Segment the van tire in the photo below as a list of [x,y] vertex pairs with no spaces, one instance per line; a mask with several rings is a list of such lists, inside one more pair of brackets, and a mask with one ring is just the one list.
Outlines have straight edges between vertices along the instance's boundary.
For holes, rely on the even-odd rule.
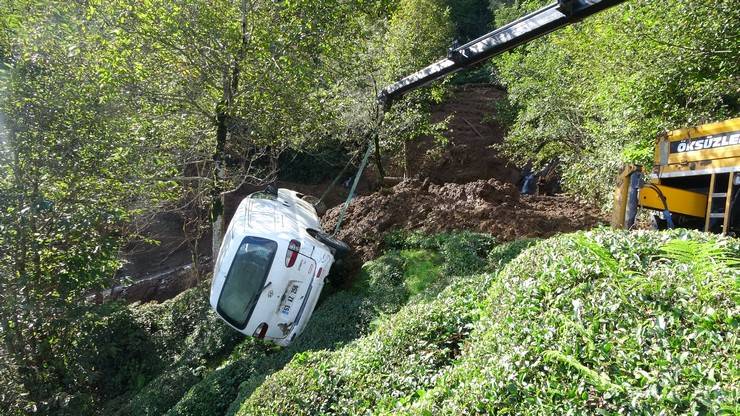
[[334,253],[335,259],[340,259],[346,256],[351,250],[350,246],[346,243],[336,238],[321,231],[313,229],[309,229],[308,232],[315,239],[329,247]]

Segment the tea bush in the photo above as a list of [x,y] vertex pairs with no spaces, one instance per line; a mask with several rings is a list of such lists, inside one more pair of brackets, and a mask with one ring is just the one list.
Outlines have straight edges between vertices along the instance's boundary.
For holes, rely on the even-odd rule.
[[[104,401],[117,396],[120,392],[139,388],[161,371],[165,364],[157,353],[157,349],[144,328],[134,318],[133,312],[124,305],[114,303],[100,305],[82,305],[71,315],[48,322],[49,330],[44,350],[49,357],[45,366],[41,383],[31,387],[50,399],[26,405],[21,401],[9,406],[10,413],[17,411],[21,414],[32,412],[43,414],[72,415],[91,413]],[[3,403],[16,394],[21,398],[29,397],[16,375],[30,369],[23,366],[10,366],[13,357],[9,354],[0,358],[0,376],[8,386],[3,389]],[[5,414],[1,405],[0,414]]]
[[[740,240],[681,230],[662,232],[628,232],[601,229],[542,240],[521,240],[495,246],[492,237],[468,232],[431,235],[396,233],[386,240],[387,253],[365,265],[353,288],[343,290],[327,287],[305,332],[287,349],[242,336],[225,325],[209,310],[207,282],[165,303],[113,308],[109,314],[89,315],[89,324],[80,324],[79,347],[97,371],[77,396],[63,396],[67,403],[61,414],[97,412],[99,399],[121,393],[102,408],[102,413],[125,415],[211,415],[359,413],[442,414],[585,414],[602,413],[651,414],[731,414],[738,395],[735,371],[738,367],[737,326]],[[126,356],[125,366],[115,360]]]
[[468,335],[477,312],[476,306],[477,294],[469,291],[469,286],[484,285],[488,275],[482,275],[464,284],[454,284],[443,291],[441,296],[429,302],[412,302],[394,315],[385,317],[375,327],[372,333],[334,352],[322,351],[304,353],[296,356],[287,367],[271,376],[254,392],[239,410],[238,415],[267,414],[320,414],[324,413],[361,414],[369,410],[389,410],[411,398],[419,391],[432,385],[437,371],[451,364],[460,352],[460,344]]
[[494,248],[488,256],[490,267],[502,267],[501,271],[456,279],[436,296],[415,296],[394,315],[378,319],[371,333],[335,351],[318,351],[299,354],[282,370],[268,376],[240,408],[237,414],[359,414],[363,413],[452,414],[731,414],[737,400],[736,371],[738,367],[737,320],[739,241],[685,230],[664,232],[627,232],[603,229],[590,232],[569,234],[540,242],[522,241]]
[[[414,296],[397,314],[384,316],[376,322],[371,333],[334,352],[322,351],[305,353],[295,357],[287,367],[271,376],[245,401],[237,414],[319,414],[324,413],[359,414],[369,411],[380,413],[393,410],[420,397],[427,388],[433,387],[438,374],[455,363],[484,305],[486,289],[495,278],[495,274],[488,273],[461,278],[441,280],[447,287],[432,284],[418,296]],[[457,235],[427,236],[414,235],[394,244],[396,248],[411,247],[463,247],[447,241],[486,241],[470,234]],[[429,265],[428,258],[419,249],[400,251],[415,254],[406,258],[421,258]],[[522,244],[512,246],[511,251],[521,250]],[[437,255],[436,261],[453,259]],[[480,259],[474,250],[473,254],[483,263],[486,253]]]
[[399,230],[390,233],[385,237],[384,246],[388,249],[424,249],[436,252],[441,256],[443,264],[442,270],[445,274],[459,276],[471,274],[481,271],[486,265],[486,256],[496,243],[496,238],[488,234],[478,233],[467,231],[448,232],[435,234],[427,234],[419,232],[411,232]]
[[419,414],[507,413],[512,414],[731,414],[737,402],[736,370],[738,366],[737,319],[739,241],[687,231],[629,233],[604,229],[593,232],[568,235],[544,241],[512,261],[489,290],[486,309],[458,364],[439,377],[435,386],[419,401],[404,406],[404,413]]
[[154,303],[130,307],[134,313],[133,320],[146,329],[150,340],[157,346],[159,357],[167,366],[142,388],[135,390],[121,390],[123,397],[108,403],[106,412],[122,415],[161,415],[177,403],[191,387],[202,380],[209,372],[213,361],[219,361],[234,348],[243,336],[220,321],[210,309],[208,302],[209,281],[206,281],[199,286],[189,290],[168,301],[158,304]]

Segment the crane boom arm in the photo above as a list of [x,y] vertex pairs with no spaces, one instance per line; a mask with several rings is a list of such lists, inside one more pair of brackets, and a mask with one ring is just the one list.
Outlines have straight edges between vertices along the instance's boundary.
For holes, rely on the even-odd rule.
[[378,95],[378,101],[383,105],[387,106],[407,92],[411,91],[443,77],[505,52],[519,45],[523,44],[603,10],[626,1],[627,0],[559,0],[554,3],[529,14],[461,46],[451,48],[448,53],[448,57],[432,64],[384,88]]

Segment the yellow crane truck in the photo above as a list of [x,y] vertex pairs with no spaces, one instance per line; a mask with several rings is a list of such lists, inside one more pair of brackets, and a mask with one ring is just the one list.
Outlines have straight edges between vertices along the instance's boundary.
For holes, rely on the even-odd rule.
[[642,166],[628,165],[619,176],[619,183],[615,194],[612,226],[629,229],[634,225],[638,207],[663,212],[655,217],[658,228],[684,227],[725,234],[740,235],[740,153],[740,117],[728,120],[675,130],[659,136],[656,144],[652,171],[648,172]]

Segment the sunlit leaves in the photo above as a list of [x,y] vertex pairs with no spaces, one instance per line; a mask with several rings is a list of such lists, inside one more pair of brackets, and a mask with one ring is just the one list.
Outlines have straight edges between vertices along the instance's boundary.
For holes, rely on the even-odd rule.
[[[737,79],[740,51],[736,33],[740,16],[734,2],[725,0],[698,2],[678,0],[628,2],[520,48],[495,60],[498,74],[508,89],[510,101],[518,111],[507,140],[508,153],[523,164],[529,160],[544,161],[557,157],[562,161],[564,184],[568,190],[602,201],[609,199],[613,178],[623,162],[650,163],[655,136],[662,131],[728,118],[737,114]],[[537,0],[496,9],[496,20],[499,25],[543,4]]]

